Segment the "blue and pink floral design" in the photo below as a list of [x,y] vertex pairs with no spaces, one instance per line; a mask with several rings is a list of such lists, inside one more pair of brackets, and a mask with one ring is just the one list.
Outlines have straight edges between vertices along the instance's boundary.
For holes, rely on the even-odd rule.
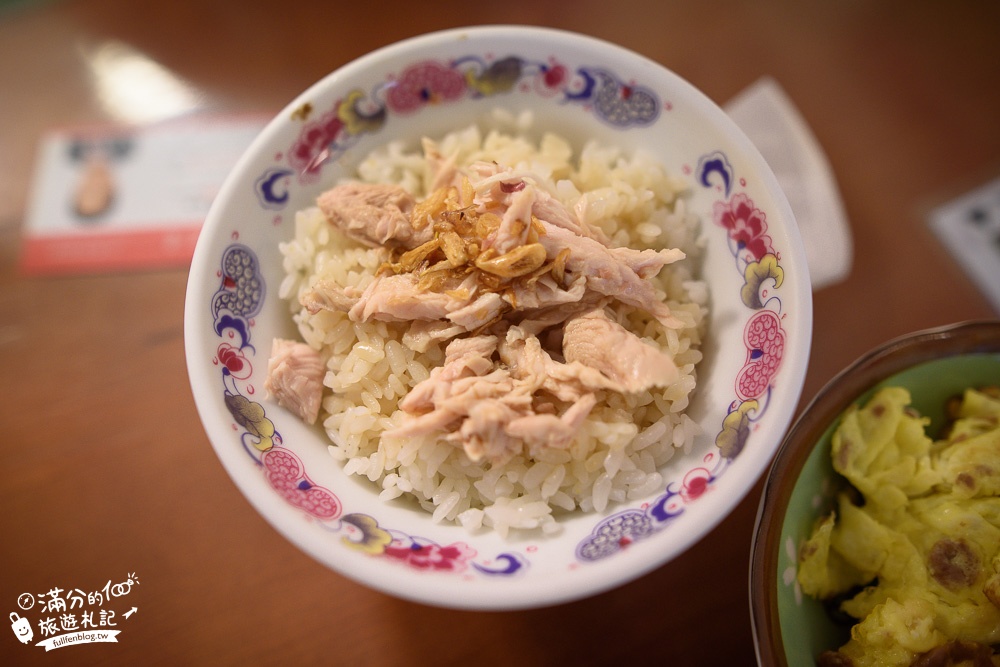
[[[497,97],[515,92],[544,98],[553,104],[576,105],[604,123],[622,130],[653,125],[671,108],[652,89],[598,67],[570,67],[553,57],[541,62],[514,56],[491,58],[469,55],[451,61],[417,61],[368,91],[355,88],[324,109],[305,102],[293,111],[292,120],[301,124],[296,137],[253,182],[261,209],[281,212],[290,200],[289,189],[318,182],[324,166],[348,150],[363,136],[377,134],[393,115],[406,116],[430,105],[443,105],[470,98]],[[705,153],[687,172],[712,200],[710,224],[725,231],[735,273],[743,280],[739,298],[747,310],[743,338],[747,360],[733,381],[731,402],[714,438],[715,446],[699,462],[668,481],[664,492],[652,501],[614,513],[596,522],[588,537],[579,542],[574,554],[578,563],[601,561],[663,530],[685,513],[688,507],[713,490],[730,465],[745,448],[758,420],[765,414],[785,349],[784,313],[778,292],[785,278],[780,257],[768,232],[767,216],[746,192],[746,183],[722,150]],[[347,508],[333,491],[313,482],[302,460],[282,442],[281,434],[268,416],[251,380],[254,363],[266,363],[266,352],[259,352],[251,342],[255,318],[268,295],[255,254],[235,238],[219,259],[219,287],[211,299],[214,332],[220,339],[213,362],[220,370],[225,402],[245,451],[257,464],[265,481],[284,501],[327,530],[337,533],[346,547],[413,569],[476,576],[511,576],[531,565],[525,554],[510,552],[485,558],[465,542],[441,544],[382,525],[376,517]]]
[[705,455],[701,465],[690,470],[677,480],[670,482],[661,496],[639,509],[631,509],[611,515],[599,523],[587,538],[578,545],[577,558],[586,561],[602,559],[615,553],[667,526],[684,512],[686,506],[711,490],[728,466],[744,450],[755,423],[764,415],[775,378],[780,368],[785,346],[785,333],[782,326],[782,302],[777,292],[784,279],[784,273],[768,232],[766,215],[745,192],[733,192],[737,186],[746,186],[742,178],[738,181],[729,160],[722,151],[702,156],[694,173],[697,184],[719,193],[712,207],[712,222],[726,231],[735,269],[744,279],[740,293],[741,301],[751,312],[744,326],[743,341],[746,348],[746,360],[733,385],[734,398],[715,438],[717,449]]
[[295,175],[303,182],[316,181],[325,162],[335,159],[364,136],[381,130],[391,115],[404,116],[412,114],[427,106],[445,104],[468,98],[492,97],[517,91],[551,98],[553,103],[578,105],[605,123],[622,129],[652,125],[659,117],[664,106],[657,95],[647,87],[623,80],[605,69],[593,67],[579,67],[573,70],[553,57],[544,63],[513,56],[491,59],[470,55],[450,61],[422,61],[410,65],[369,92],[353,89],[326,109],[318,110],[306,102],[293,112],[294,119],[302,121],[302,127],[296,140],[284,155],[287,165],[267,170],[254,184],[258,199],[265,208],[280,208],[287,199],[286,190],[280,186],[282,179]]
[[267,414],[264,405],[256,400],[258,389],[251,381],[254,363],[258,358],[266,364],[266,353],[259,355],[252,342],[254,318],[261,310],[266,292],[257,257],[249,247],[236,242],[225,248],[217,274],[219,286],[211,300],[213,328],[220,340],[212,363],[220,369],[224,401],[244,449],[260,468],[265,481],[284,501],[331,530],[342,533],[342,542],[349,547],[421,570],[477,573],[488,576],[516,574],[528,561],[518,553],[503,553],[493,559],[481,559],[475,549],[462,542],[442,545],[426,539],[381,526],[375,517],[359,513],[344,514],[344,507],[336,494],[311,480],[302,461],[291,449],[284,447],[282,437]]

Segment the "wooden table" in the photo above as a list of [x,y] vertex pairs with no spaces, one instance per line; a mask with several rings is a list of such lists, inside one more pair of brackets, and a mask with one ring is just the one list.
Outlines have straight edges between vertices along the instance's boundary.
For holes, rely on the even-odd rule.
[[126,621],[119,606],[120,642],[41,651],[0,630],[0,662],[7,664],[279,664],[392,665],[434,664],[541,665],[625,664],[748,665],[755,662],[748,606],[748,557],[760,485],[708,536],[677,560],[620,589],[563,606],[515,613],[471,613],[424,607],[365,589],[333,573],[293,547],[259,517],[224,473],[198,421],[185,370],[181,327],[186,268],[98,275],[27,278],[17,272],[23,220],[38,140],[52,126],[112,120],[92,86],[87,60],[108,43],[125,44],[188,82],[202,111],[272,113],[325,73],[378,46],[429,30],[470,24],[516,22],[572,29],[618,42],[667,65],[722,104],[764,74],[773,76],[791,96],[825,149],[840,184],[855,243],[854,267],[846,281],[816,291],[813,353],[803,400],[864,351],[901,333],[996,313],[926,226],[927,209],[1000,173],[1000,5],[992,0],[956,2],[762,2],[509,0],[503,3],[381,1],[377,3],[192,0],[81,0],[13,6],[0,13],[0,367],[3,379],[0,424],[5,449],[0,476],[0,613],[16,612],[19,593],[92,591],[137,577],[127,601],[139,610]]

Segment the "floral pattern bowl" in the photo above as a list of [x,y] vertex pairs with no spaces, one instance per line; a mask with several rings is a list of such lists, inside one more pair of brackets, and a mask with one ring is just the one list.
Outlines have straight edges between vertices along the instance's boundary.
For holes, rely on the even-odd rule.
[[939,434],[945,421],[945,402],[968,388],[1000,384],[1000,320],[961,323],[915,332],[889,341],[862,356],[826,384],[797,418],[779,449],[765,482],[752,548],[750,596],[757,657],[760,665],[813,665],[822,651],[835,650],[849,640],[851,623],[841,614],[832,614],[825,604],[804,594],[797,580],[800,547],[812,532],[816,520],[835,507],[836,495],[848,483],[834,469],[831,460],[831,439],[845,410],[852,404],[863,404],[882,387],[904,387],[912,397],[911,407],[930,420],[927,434]]
[[[186,356],[193,393],[205,430],[226,470],[254,507],[289,540],[335,571],[384,592],[423,603],[469,609],[514,609],[554,604],[591,595],[633,579],[673,559],[717,525],[747,493],[767,467],[799,400],[811,343],[811,289],[803,248],[787,201],[758,151],[716,104],[676,75],[632,51],[585,36],[526,26],[489,26],[432,33],[386,47],[336,70],[295,99],[264,129],[228,177],[205,223],[193,259],[185,305]],[[706,246],[703,275],[710,287],[711,310],[697,390],[688,413],[704,430],[690,453],[674,456],[663,470],[664,488],[640,502],[612,505],[601,513],[580,513],[564,519],[558,535],[473,533],[459,526],[434,523],[429,513],[380,501],[377,488],[347,476],[328,453],[324,436],[266,398],[263,385],[272,338],[296,335],[286,305],[276,295],[284,274],[278,244],[292,237],[294,212],[312,204],[318,193],[352,172],[363,155],[390,141],[441,135],[468,125],[495,109],[532,112],[537,127],[553,129],[579,145],[591,138],[629,151],[641,147],[659,157],[669,172],[688,179],[688,205],[701,217]]]

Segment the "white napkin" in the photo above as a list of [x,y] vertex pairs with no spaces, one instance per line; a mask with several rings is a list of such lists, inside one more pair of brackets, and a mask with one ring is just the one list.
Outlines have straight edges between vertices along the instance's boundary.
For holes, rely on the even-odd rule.
[[798,224],[805,249],[814,291],[839,281],[849,274],[852,262],[852,238],[837,184],[825,155],[809,127],[780,86],[771,78],[763,77],[724,105],[724,109],[754,143],[772,169],[789,202]]

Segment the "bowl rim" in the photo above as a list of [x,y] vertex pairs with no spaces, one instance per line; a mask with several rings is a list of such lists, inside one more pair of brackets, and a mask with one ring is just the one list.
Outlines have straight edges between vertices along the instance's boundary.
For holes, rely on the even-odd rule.
[[883,380],[914,366],[939,359],[971,354],[1000,352],[1000,319],[975,319],[920,330],[892,338],[862,355],[831,378],[804,407],[783,440],[766,475],[754,527],[749,566],[749,598],[752,632],[758,664],[786,666],[787,662],[778,614],[776,595],[771,594],[778,582],[777,568],[783,520],[795,483],[815,445],[834,421],[863,394]]
[[[813,327],[811,291],[801,238],[794,226],[794,215],[772,172],[755,146],[717,104],[702,91],[666,65],[621,45],[583,33],[553,28],[512,24],[493,24],[444,29],[407,38],[387,44],[337,67],[293,98],[272,120],[249,147],[230,175],[240,172],[264,139],[297,104],[320,90],[338,77],[342,78],[397,49],[412,48],[442,39],[509,34],[519,30],[536,38],[556,35],[598,49],[611,49],[657,71],[692,92],[698,106],[737,131],[729,139],[761,169],[760,179],[789,223],[787,231],[787,245],[799,259],[796,266],[804,282],[795,304],[801,311],[801,338],[796,338],[795,349],[801,353],[801,362],[783,367],[785,381],[799,399],[807,368]],[[718,525],[749,493],[769,466],[770,454],[742,473],[751,479],[723,503],[718,517],[694,527],[683,547],[669,558],[657,556],[639,559],[598,584],[589,584],[582,590],[553,593],[544,599],[515,602],[505,598],[489,603],[482,601],[466,604],[443,601],[438,597],[392,590],[394,596],[442,606],[488,609],[510,609],[560,603],[590,596],[631,581],[661,566],[695,544]],[[221,463],[234,484],[260,516],[297,548],[342,575],[375,589],[386,591],[367,577],[360,577],[348,569],[332,566],[326,558],[310,549],[277,521],[271,513],[249,494],[227,465],[227,459],[220,456]],[[210,268],[208,263],[193,267],[189,279],[185,311],[197,285],[204,280]],[[784,431],[791,422],[795,407],[791,402],[774,417]],[[236,180],[230,177],[219,196],[236,187]],[[195,326],[194,319],[186,317],[186,330]],[[189,369],[193,386],[200,374]],[[209,439],[215,453],[220,453],[210,432]],[[208,246],[199,241],[195,258],[201,259],[198,250]],[[213,421],[212,415],[204,414],[201,421]],[[220,210],[213,206],[209,220]],[[200,414],[205,406],[196,401]],[[769,449],[772,455],[776,446],[772,443]],[[189,355],[188,364],[194,363]]]

